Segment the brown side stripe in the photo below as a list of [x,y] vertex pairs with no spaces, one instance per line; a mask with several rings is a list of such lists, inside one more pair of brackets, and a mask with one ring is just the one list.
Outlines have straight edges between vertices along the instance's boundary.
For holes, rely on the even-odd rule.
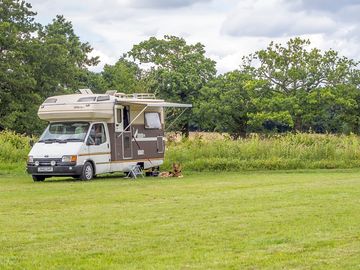
[[111,163],[119,163],[134,162],[144,162],[142,161],[148,162],[150,159],[150,161],[155,160],[162,160],[165,158],[150,158],[148,159],[139,159],[135,160],[131,159],[116,161],[112,161]]
[[[116,161],[108,162],[100,162],[95,164],[98,165],[109,164],[114,163],[127,163],[134,162],[149,161],[149,160],[150,159],[143,159],[133,160],[129,159],[129,160]],[[153,158],[151,159],[150,160],[163,160],[163,158]]]
[[110,152],[99,152],[97,153],[92,153],[80,154],[77,156],[90,156],[99,155],[103,155],[110,154]]

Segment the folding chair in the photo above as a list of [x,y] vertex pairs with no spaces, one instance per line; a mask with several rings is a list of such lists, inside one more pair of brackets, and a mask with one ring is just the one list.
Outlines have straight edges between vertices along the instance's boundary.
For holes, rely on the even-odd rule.
[[140,176],[144,177],[144,174],[140,165],[133,165],[130,169],[130,170],[125,178],[131,178],[136,179],[138,175],[142,175]]

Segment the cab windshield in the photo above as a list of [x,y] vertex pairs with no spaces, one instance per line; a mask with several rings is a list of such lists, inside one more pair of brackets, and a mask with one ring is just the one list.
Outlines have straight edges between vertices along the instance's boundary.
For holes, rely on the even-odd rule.
[[46,129],[40,138],[39,142],[49,142],[47,143],[56,142],[63,142],[65,143],[70,141],[79,142],[84,141],[86,135],[90,124],[87,122],[59,122],[55,123],[51,123]]

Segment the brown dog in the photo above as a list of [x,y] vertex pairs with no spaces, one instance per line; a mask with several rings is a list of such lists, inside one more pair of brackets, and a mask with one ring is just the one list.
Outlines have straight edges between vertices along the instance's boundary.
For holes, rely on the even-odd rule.
[[172,167],[173,170],[169,172],[161,172],[159,175],[159,177],[164,177],[162,178],[169,177],[176,177],[180,178],[183,177],[181,169],[181,165],[178,163],[174,163],[173,162]]

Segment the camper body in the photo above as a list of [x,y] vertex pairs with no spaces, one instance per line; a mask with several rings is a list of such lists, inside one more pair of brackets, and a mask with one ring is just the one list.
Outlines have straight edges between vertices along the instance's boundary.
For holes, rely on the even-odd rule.
[[188,104],[169,103],[156,98],[150,94],[137,94],[127,95],[114,92],[107,94],[93,94],[89,90],[80,94],[66,95],[50,97],[39,107],[38,116],[49,123],[39,140],[32,148],[29,154],[27,166],[28,173],[32,175],[35,181],[43,181],[46,177],[59,176],[70,176],[87,180],[92,179],[95,175],[114,172],[129,172],[135,164],[145,169],[156,168],[163,163],[165,150],[164,127],[164,107],[192,107]]

